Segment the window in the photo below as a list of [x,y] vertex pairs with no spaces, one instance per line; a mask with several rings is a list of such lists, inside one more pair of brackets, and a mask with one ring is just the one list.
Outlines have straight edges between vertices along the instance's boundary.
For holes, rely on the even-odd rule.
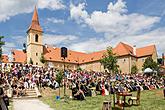
[[38,53],[36,53],[36,56],[38,56]]
[[144,62],[144,59],[142,59],[142,62]]
[[35,42],[38,42],[38,37],[39,37],[37,33],[35,36]]
[[29,41],[30,43],[30,35],[28,35]]
[[35,64],[38,65],[38,63]]

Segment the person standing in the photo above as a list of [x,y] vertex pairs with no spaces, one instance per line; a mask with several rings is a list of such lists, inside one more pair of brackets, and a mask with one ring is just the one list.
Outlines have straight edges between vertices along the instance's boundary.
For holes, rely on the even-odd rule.
[[2,85],[2,79],[0,79],[0,110],[8,110],[6,104],[5,104],[3,96],[4,96],[4,93]]

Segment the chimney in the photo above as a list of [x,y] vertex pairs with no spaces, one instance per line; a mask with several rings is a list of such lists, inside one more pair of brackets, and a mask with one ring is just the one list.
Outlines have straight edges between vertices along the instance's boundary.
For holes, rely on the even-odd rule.
[[136,45],[134,45],[133,48],[133,54],[136,55]]
[[164,66],[165,58],[164,53],[162,53],[162,66]]

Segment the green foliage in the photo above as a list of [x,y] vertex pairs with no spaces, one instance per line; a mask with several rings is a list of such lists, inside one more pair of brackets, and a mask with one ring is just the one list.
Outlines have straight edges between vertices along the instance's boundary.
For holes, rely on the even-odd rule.
[[77,71],[82,71],[82,69],[83,68],[79,67],[78,66]]
[[156,72],[159,68],[158,64],[154,61],[153,60],[151,57],[147,57],[149,58],[145,59],[145,61],[142,67],[143,72],[146,68],[151,68],[152,70],[156,70]]
[[112,48],[113,47],[109,47],[108,46],[107,51],[103,56],[103,57],[100,62],[101,62],[101,63],[104,67],[104,69],[108,69],[109,72],[114,73],[118,72],[119,65],[118,67],[117,62],[117,58],[115,54],[113,53]]
[[163,59],[162,58],[158,58],[157,61],[159,65],[162,65],[163,63]]
[[63,72],[62,71],[58,71],[58,73],[56,75],[56,80],[59,84],[60,85],[62,81],[63,77]]
[[44,56],[43,53],[41,55],[40,62],[44,64],[46,61]]
[[58,73],[56,75],[56,81],[58,82],[59,86],[59,97],[60,95],[60,87],[63,77],[63,72],[62,71],[58,71]]
[[136,65],[133,65],[131,68],[131,72],[132,74],[136,74],[138,71],[138,69]]
[[31,57],[29,63],[30,64],[32,64],[33,66],[33,61]]
[[2,46],[5,45],[5,42],[1,40],[5,37],[4,36],[0,36],[0,62],[2,59]]

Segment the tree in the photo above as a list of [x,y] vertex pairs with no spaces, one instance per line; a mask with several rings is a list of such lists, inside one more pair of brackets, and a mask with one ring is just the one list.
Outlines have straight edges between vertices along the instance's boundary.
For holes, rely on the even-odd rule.
[[56,82],[58,82],[59,86],[59,97],[60,95],[60,88],[63,77],[63,73],[64,72],[60,71],[56,74]]
[[142,67],[143,72],[146,68],[150,68],[150,69],[158,71],[159,67],[157,63],[154,61],[153,60],[151,57],[147,57],[149,58],[145,59],[145,61]]
[[2,46],[5,45],[5,42],[1,40],[5,37],[4,36],[0,36],[0,61],[2,61]]
[[83,68],[79,67],[78,66],[77,71],[81,72],[79,71],[82,71],[82,69]]
[[44,56],[43,53],[41,55],[40,62],[44,64],[46,61]]
[[30,64],[32,64],[33,66],[33,61],[31,57],[29,63]]
[[131,68],[131,72],[132,74],[136,74],[138,71],[138,69],[136,65],[133,65]]
[[118,72],[119,65],[118,67],[117,63],[117,59],[116,54],[113,53],[112,48],[113,47],[109,47],[108,46],[107,51],[108,52],[104,53],[103,57],[100,62],[104,67],[104,69],[108,69],[109,72],[113,74],[117,72]]
[[163,65],[164,63],[164,59],[162,58],[158,58],[157,61],[159,65]]

